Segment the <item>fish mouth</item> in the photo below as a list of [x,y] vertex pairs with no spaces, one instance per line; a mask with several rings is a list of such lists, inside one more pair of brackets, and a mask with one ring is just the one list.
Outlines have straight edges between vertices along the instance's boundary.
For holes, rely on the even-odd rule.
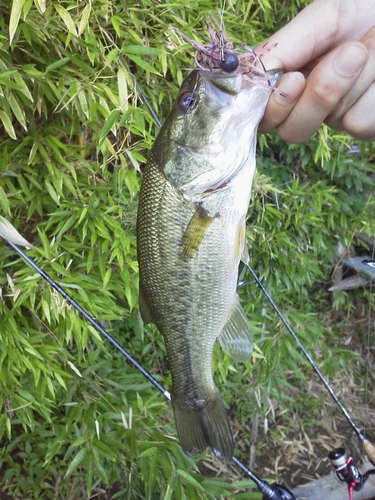
[[241,90],[242,86],[242,81],[243,79],[241,74],[229,73],[213,73],[206,71],[200,70],[200,74],[207,84],[212,92],[218,91],[223,92],[232,96],[236,96]]

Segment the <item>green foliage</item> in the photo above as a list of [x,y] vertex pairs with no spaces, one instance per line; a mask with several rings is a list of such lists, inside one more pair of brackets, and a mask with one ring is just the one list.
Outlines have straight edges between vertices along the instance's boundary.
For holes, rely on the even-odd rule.
[[[56,2],[13,0],[12,7],[0,0],[0,211],[35,247],[26,252],[151,371],[168,385],[164,345],[159,334],[153,329],[144,330],[138,319],[138,269],[135,244],[136,208],[140,177],[138,173],[158,130],[139,93],[141,87],[162,120],[166,116],[187,68],[191,67],[193,50],[180,42],[169,26],[174,24],[195,40],[208,40],[204,20],[213,6],[208,0],[168,4],[146,0],[141,4],[126,1]],[[84,498],[113,487],[111,498],[207,499],[233,496],[244,498],[251,481],[232,482],[200,474],[195,461],[181,453],[169,407],[148,383],[99,337],[98,333],[2,242],[0,261],[0,440],[1,493],[14,498]],[[338,241],[351,248],[355,231],[374,232],[372,220],[363,214],[374,210],[371,193],[373,165],[346,153],[350,140],[325,129],[303,145],[288,145],[275,136],[260,138],[258,172],[248,223],[248,234],[253,266],[308,348],[328,374],[351,357],[337,346],[335,332],[321,327],[328,297],[323,286],[330,278]],[[256,412],[267,412],[270,396],[283,405],[290,404],[284,389],[288,384],[285,373],[293,369],[297,381],[310,375],[305,363],[269,307],[262,316],[263,298],[253,283],[240,290],[257,342],[254,358],[243,365],[236,365],[221,352],[214,361],[217,382],[227,404],[238,406],[237,419],[248,419]],[[232,40],[255,45],[298,13],[307,0],[228,0],[224,20]],[[138,88],[121,61],[129,65]],[[339,354],[335,367],[326,361]],[[371,149],[364,156],[374,158]]]

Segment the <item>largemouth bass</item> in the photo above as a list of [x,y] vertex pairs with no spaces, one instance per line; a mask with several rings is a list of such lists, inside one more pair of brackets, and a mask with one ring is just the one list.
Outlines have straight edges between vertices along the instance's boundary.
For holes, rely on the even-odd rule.
[[218,338],[224,350],[237,360],[243,361],[252,355],[252,335],[236,292],[239,264],[245,245],[245,223],[255,166],[256,131],[267,104],[271,88],[248,80],[239,72],[207,71],[197,68],[185,79],[172,109],[154,144],[144,171],[139,199],[137,237],[140,278],[140,308],[144,322],[154,322],[164,337],[172,376],[172,405],[178,434],[182,448],[186,453],[195,454],[209,446],[217,456],[232,458],[234,445],[231,430],[224,405],[214,382],[212,372],[212,359],[214,344]]

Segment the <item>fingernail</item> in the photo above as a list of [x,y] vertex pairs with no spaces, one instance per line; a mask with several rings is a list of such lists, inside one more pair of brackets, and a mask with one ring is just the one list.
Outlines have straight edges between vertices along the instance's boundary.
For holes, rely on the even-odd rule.
[[303,75],[299,72],[293,72],[291,73],[286,73],[277,88],[282,93],[286,94],[286,96],[281,94],[277,92],[274,93],[274,98],[277,103],[283,106],[289,106],[293,105],[300,96],[305,83],[305,79]]
[[357,46],[346,46],[339,52],[334,60],[334,67],[339,75],[346,77],[351,77],[355,75],[358,71],[364,64],[366,59],[366,55],[365,51],[361,48]]

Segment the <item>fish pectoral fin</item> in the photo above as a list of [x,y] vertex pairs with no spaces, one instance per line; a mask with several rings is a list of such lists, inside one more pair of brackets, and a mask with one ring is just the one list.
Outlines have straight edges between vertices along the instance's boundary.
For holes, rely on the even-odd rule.
[[232,357],[235,361],[243,362],[251,357],[253,350],[252,333],[247,322],[246,314],[239,303],[239,299],[237,295],[236,303],[233,311],[218,338],[220,344],[223,350]]
[[143,292],[142,287],[140,287],[139,298],[139,308],[142,319],[145,325],[147,324],[154,323],[153,319]]
[[181,258],[189,258],[193,257],[202,242],[209,227],[215,218],[219,216],[218,214],[214,216],[209,216],[206,210],[202,207],[198,206],[188,225],[181,242],[179,254]]

